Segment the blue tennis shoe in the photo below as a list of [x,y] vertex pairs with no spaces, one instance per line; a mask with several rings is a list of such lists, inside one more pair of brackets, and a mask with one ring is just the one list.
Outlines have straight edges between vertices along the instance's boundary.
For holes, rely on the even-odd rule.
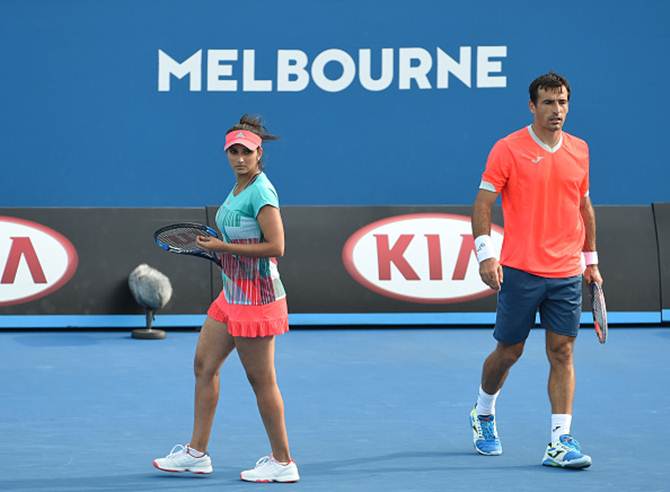
[[497,433],[494,415],[478,415],[475,406],[470,413],[470,422],[473,434],[473,441],[475,449],[479,454],[490,456],[502,455],[502,446]]
[[579,442],[569,434],[563,434],[556,443],[549,443],[543,457],[542,465],[566,468],[578,469],[590,467],[592,463],[591,457],[582,453]]

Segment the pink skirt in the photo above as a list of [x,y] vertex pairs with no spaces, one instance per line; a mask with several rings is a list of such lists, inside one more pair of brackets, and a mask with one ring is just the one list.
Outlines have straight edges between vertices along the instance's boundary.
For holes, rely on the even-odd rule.
[[233,336],[256,338],[283,334],[289,330],[287,305],[285,297],[268,304],[258,305],[231,304],[226,301],[224,293],[222,291],[209,307],[207,314],[210,318],[227,325],[228,332]]

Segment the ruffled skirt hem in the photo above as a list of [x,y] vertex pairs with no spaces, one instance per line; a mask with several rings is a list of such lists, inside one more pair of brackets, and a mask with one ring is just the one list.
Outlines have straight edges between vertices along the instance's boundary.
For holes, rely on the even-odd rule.
[[284,334],[289,330],[288,319],[284,317],[279,319],[263,320],[245,321],[229,320],[227,325],[229,333],[233,336],[254,338],[257,337],[264,337]]

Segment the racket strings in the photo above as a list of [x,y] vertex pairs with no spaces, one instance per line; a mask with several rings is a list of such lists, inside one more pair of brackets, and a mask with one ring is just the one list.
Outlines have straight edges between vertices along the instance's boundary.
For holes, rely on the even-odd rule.
[[593,308],[595,315],[596,318],[598,322],[601,326],[605,323],[604,311],[602,302],[599,298],[597,295],[593,302]]
[[207,235],[204,231],[194,228],[181,228],[177,229],[173,229],[160,233],[157,237],[158,240],[174,248],[185,250],[195,250],[199,251],[202,249],[197,246],[196,239],[197,236]]
[[606,322],[606,310],[604,298],[601,291],[600,293],[599,291],[594,294],[592,301],[593,312],[596,319],[602,327]]
[[592,309],[594,320],[594,327],[600,343],[605,343],[608,330],[606,308],[604,294],[601,288],[597,284],[593,284],[591,288],[591,297]]

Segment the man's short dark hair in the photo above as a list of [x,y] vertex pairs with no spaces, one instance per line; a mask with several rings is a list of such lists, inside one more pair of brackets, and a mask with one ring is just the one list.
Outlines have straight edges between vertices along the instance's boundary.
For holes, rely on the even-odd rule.
[[536,105],[539,94],[539,89],[560,89],[563,85],[566,89],[569,101],[571,92],[570,86],[566,78],[552,71],[546,74],[540,76],[531,82],[529,89],[530,100]]

